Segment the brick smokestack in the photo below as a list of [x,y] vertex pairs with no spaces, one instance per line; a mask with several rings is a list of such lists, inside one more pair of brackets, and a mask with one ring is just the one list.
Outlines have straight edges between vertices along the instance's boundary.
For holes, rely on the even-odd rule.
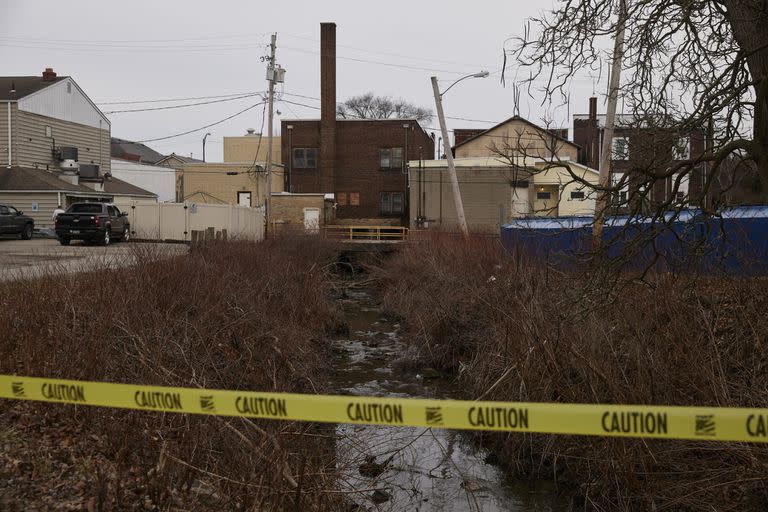
[[45,68],[45,69],[42,74],[42,79],[45,81],[50,81],[54,80],[57,76],[57,75],[53,70],[52,68]]
[[321,111],[320,134],[320,182],[323,192],[330,193],[335,191],[336,130],[336,23],[321,23]]

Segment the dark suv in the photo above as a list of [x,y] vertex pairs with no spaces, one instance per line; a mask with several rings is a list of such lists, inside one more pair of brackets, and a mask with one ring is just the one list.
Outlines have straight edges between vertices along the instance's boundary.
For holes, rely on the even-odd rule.
[[12,206],[0,204],[0,235],[5,235],[9,234],[20,235],[22,239],[29,240],[32,236],[34,228],[34,221],[31,217],[24,215],[22,211],[18,210]]

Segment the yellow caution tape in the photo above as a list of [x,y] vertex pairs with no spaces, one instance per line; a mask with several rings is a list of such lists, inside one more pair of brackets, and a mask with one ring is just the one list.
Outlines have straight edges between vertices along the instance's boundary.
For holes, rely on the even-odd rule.
[[544,403],[528,403],[317,395],[201,389],[135,385],[0,375],[0,398],[54,402],[150,411],[250,417],[282,420],[498,431],[583,435],[729,441],[768,442],[768,409]]

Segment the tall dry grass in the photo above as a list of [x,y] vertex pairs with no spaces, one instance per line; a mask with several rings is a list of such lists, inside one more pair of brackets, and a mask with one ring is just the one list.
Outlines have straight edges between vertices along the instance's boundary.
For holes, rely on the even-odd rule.
[[[505,254],[497,241],[481,237],[465,243],[456,237],[436,236],[407,248],[377,269],[386,308],[405,319],[411,340],[430,363],[453,372],[466,388],[466,397],[508,401],[768,407],[768,283],[764,280],[652,276],[643,284],[596,276],[559,274],[539,262]],[[484,441],[515,476],[555,478],[589,510],[765,510],[768,506],[768,449],[763,445],[518,434],[483,435]]]
[[[194,247],[188,256],[162,257],[152,245],[133,245],[134,267],[99,270],[83,274],[51,274],[35,279],[0,283],[0,372],[24,375],[175,386],[268,391],[323,392],[321,360],[326,348],[322,332],[336,320],[328,298],[327,266],[334,258],[334,246],[309,238],[267,240],[261,243],[235,242]],[[333,430],[309,424],[137,412],[95,408],[3,402],[0,406],[6,429],[36,432],[42,445],[52,431],[67,431],[78,440],[89,440],[105,462],[103,467],[89,468],[81,506],[107,510],[155,509],[216,510],[335,510],[338,503],[333,490]]]

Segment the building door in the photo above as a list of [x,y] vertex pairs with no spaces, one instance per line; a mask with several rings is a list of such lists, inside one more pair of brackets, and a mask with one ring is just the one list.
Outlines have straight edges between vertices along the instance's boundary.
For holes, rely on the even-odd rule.
[[241,191],[237,193],[237,202],[238,206],[243,206],[250,207],[252,206],[251,197],[251,191]]
[[534,216],[550,217],[554,217],[558,216],[559,193],[559,187],[556,185],[535,185],[533,212]]
[[525,186],[515,186],[511,187],[511,210],[510,217],[514,218],[530,215],[531,211],[531,205],[530,207],[528,185],[526,182]]
[[312,233],[318,233],[320,224],[320,208],[304,208],[304,227],[307,232]]

